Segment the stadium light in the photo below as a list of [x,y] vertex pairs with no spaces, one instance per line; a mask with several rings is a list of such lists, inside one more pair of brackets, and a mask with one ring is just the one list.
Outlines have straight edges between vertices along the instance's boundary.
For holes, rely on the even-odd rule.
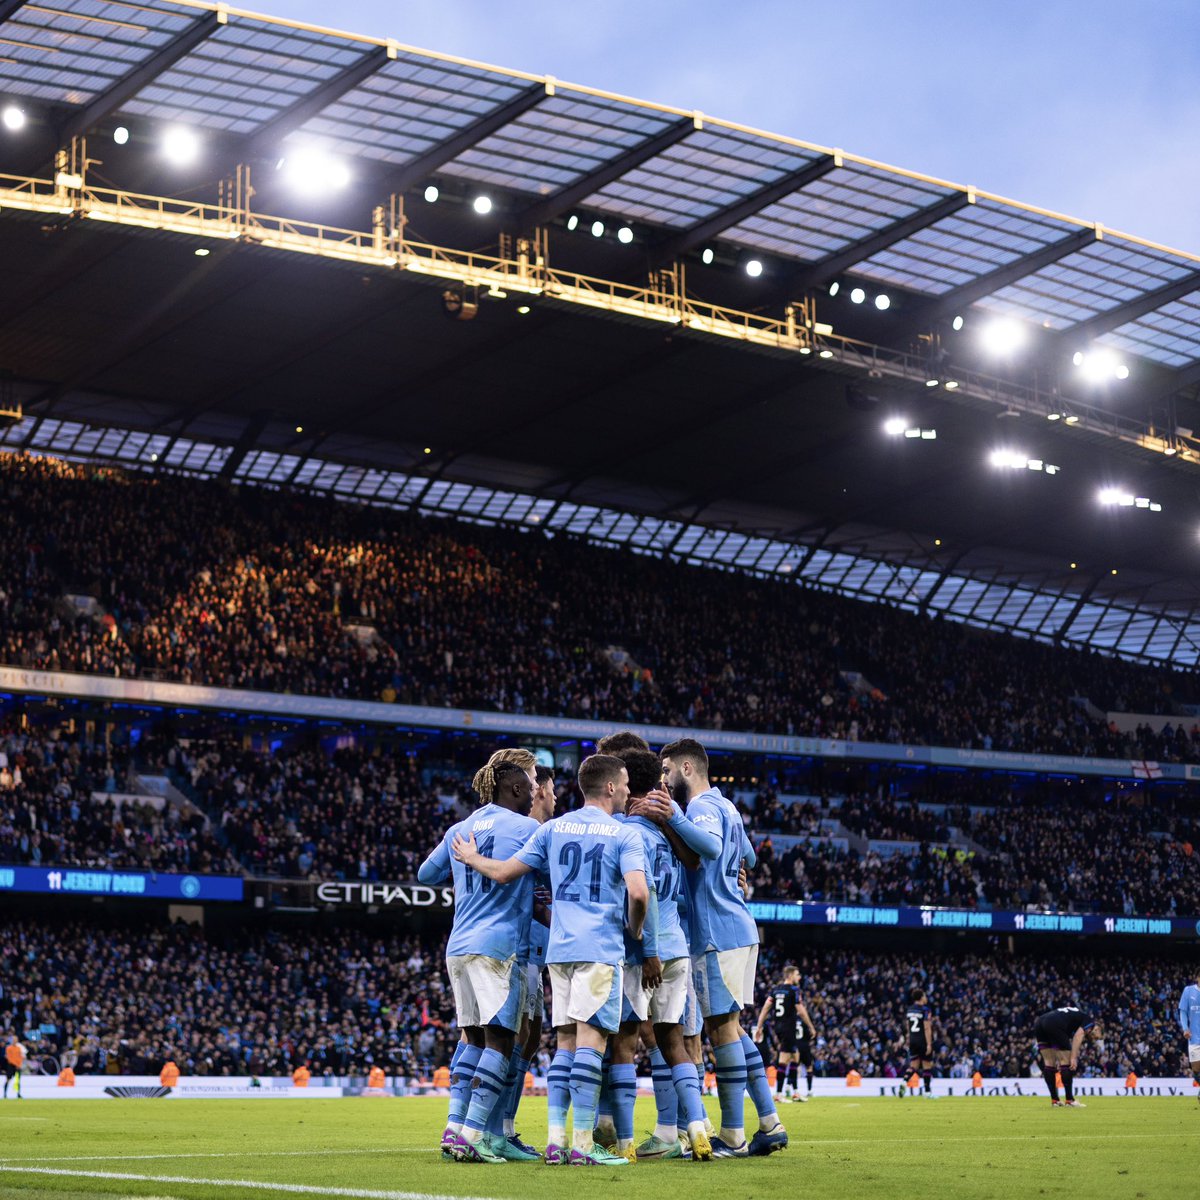
[[195,257],[208,257],[211,251],[205,247],[199,247],[194,252]]
[[605,227],[603,221],[599,219],[592,221],[591,230],[592,237],[598,238],[602,237],[605,231]]
[[710,265],[713,263],[715,256],[714,250],[710,247],[705,247],[701,254],[701,260],[704,265]]
[[5,128],[14,132],[21,130],[25,126],[27,118],[23,110],[14,105],[8,105],[3,109],[2,118]]
[[986,352],[996,356],[1007,356],[1020,349],[1027,340],[1027,332],[1020,323],[1010,318],[997,318],[985,326],[981,332],[981,342]]
[[184,166],[190,164],[198,157],[200,145],[197,136],[189,129],[177,126],[168,129],[164,134],[161,146],[163,155],[173,166]]
[[940,380],[936,378],[930,378],[925,381],[925,385],[927,388],[931,388],[939,386]]
[[124,126],[119,126],[114,129],[113,136],[114,142],[118,145],[123,145],[127,144],[130,138],[130,132],[128,128]]
[[440,191],[436,185],[430,184],[425,188],[423,193],[425,201],[429,203],[435,203],[439,199]]
[[753,278],[761,277],[763,270],[763,263],[758,258],[751,258],[745,264],[745,270],[748,275]]
[[883,428],[885,433],[890,436],[897,437],[903,434],[908,425],[908,421],[904,418],[900,417],[892,417],[885,421]]
[[952,325],[952,329],[956,332],[961,331],[964,326],[964,319],[961,315],[957,315],[953,318]]
[[891,303],[890,298],[887,294],[881,293],[875,297],[874,303],[876,308],[881,311],[885,311],[889,309]]
[[1114,379],[1119,380],[1127,379],[1129,375],[1129,367],[1119,359],[1114,352],[1106,348],[1097,348],[1087,351],[1076,351],[1072,359],[1073,365],[1081,371],[1085,379],[1096,384],[1107,382]]
[[490,197],[486,195],[480,195],[475,198],[473,202],[473,208],[476,213],[480,215],[487,215],[492,209],[492,201]]
[[855,287],[850,293],[850,299],[853,304],[862,304],[866,298],[865,290],[860,287]]
[[522,305],[517,307],[516,312],[520,315],[527,315],[531,310],[530,305]]
[[309,147],[290,152],[280,162],[280,168],[290,186],[302,194],[309,195],[342,190],[350,183],[351,175],[348,167],[340,160],[317,148]]
[[829,285],[828,293],[830,297],[834,297],[840,292],[840,282],[835,281]]
[[572,213],[568,218],[566,222],[566,229],[569,231],[573,231],[578,227],[580,218],[579,218],[578,214]]
[[617,232],[617,238],[620,243],[628,245],[634,240],[634,235],[632,229],[627,226],[621,226]]
[[1099,502],[1103,505],[1111,507],[1136,508],[1154,512],[1162,512],[1162,504],[1152,500],[1148,497],[1135,495],[1119,487],[1108,486],[1100,489],[1097,497]]

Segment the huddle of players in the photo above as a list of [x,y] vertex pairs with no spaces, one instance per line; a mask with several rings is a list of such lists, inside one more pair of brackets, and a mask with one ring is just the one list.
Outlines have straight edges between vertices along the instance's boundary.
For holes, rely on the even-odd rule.
[[[756,861],[736,808],[709,782],[707,753],[699,742],[683,738],[654,755],[640,736],[627,732],[603,739],[577,772],[584,808],[555,818],[549,771],[541,782],[528,750],[500,750],[474,778],[483,806],[447,832],[420,868],[419,881],[432,884],[453,875],[456,913],[447,948],[447,966],[463,1036],[451,1061],[451,1099],[441,1147],[444,1158],[483,1163],[544,1160],[548,1165],[624,1165],[643,1159],[689,1157],[695,1161],[769,1154],[788,1145],[760,1054],[739,1023],[742,1008],[752,1000],[758,953],[757,928],[747,909],[738,875]],[[548,1075],[548,1135],[544,1155],[524,1143],[514,1129],[527,1064],[541,1034],[543,961],[549,970],[556,1049]],[[657,1118],[654,1134],[634,1146],[635,1058],[639,1038],[651,1051]],[[701,1030],[707,1033],[714,1055],[722,1126],[714,1131],[702,1107],[698,1067]],[[607,1055],[614,1142],[609,1148],[595,1136]],[[743,1111],[747,1091],[758,1114],[759,1130],[746,1140]],[[574,1117],[571,1140],[566,1134],[568,1112]]]

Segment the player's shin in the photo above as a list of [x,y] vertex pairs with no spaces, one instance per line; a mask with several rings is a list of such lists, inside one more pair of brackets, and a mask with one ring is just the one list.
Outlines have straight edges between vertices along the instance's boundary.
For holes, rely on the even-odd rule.
[[573,1051],[558,1049],[554,1055],[548,1073],[547,1097],[549,1118],[548,1131],[548,1144],[563,1147],[566,1142],[566,1120],[571,1101],[571,1080],[575,1055]]
[[1052,1099],[1055,1103],[1059,1100],[1059,1096],[1057,1082],[1057,1072],[1055,1067],[1049,1066],[1043,1066],[1042,1071],[1043,1077],[1048,1087]]
[[1061,1078],[1066,1101],[1069,1104],[1074,1101],[1074,1071],[1068,1066],[1063,1066],[1059,1068],[1059,1074]]
[[618,1153],[625,1154],[634,1143],[634,1109],[636,1098],[636,1066],[632,1063],[613,1063],[609,1068],[610,1091],[612,1102]]
[[740,1043],[744,1056],[747,1080],[747,1087],[758,1114],[761,1129],[767,1130],[772,1129],[779,1123],[774,1100],[760,1052],[751,1039],[743,1032]]
[[489,1122],[499,1097],[506,1087],[508,1076],[508,1056],[496,1049],[486,1048],[481,1055],[472,1082],[472,1092],[463,1126],[463,1138],[472,1143],[479,1142],[489,1127]]
[[603,1055],[590,1047],[579,1046],[575,1053],[570,1086],[571,1104],[574,1111],[573,1142],[574,1148],[587,1153],[593,1143],[593,1129],[596,1118],[601,1083]]
[[722,1121],[719,1136],[722,1142],[732,1146],[740,1146],[745,1142],[744,1119],[744,1096],[747,1086],[747,1073],[744,1053],[740,1040],[714,1047],[719,1101]]
[[678,1100],[673,1079],[673,1071],[666,1061],[661,1049],[655,1048],[651,1054],[652,1075],[656,1106],[656,1123],[654,1135],[664,1142],[672,1142],[677,1140],[676,1120]]
[[471,1096],[471,1082],[483,1051],[482,1047],[461,1043],[452,1058],[450,1098],[447,1124],[449,1129],[456,1134],[461,1132]]
[[515,1118],[524,1092],[525,1080],[530,1064],[529,1059],[515,1051],[510,1063],[508,1091],[503,1099],[504,1116],[503,1131],[505,1136],[513,1136],[515,1132]]

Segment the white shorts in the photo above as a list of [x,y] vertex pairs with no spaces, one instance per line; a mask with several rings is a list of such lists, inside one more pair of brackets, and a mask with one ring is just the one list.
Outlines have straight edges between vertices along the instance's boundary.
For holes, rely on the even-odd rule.
[[539,963],[529,963],[526,968],[524,1015],[531,1021],[544,1019],[545,1007],[543,976],[543,966]]
[[1188,1048],[1188,1056],[1190,1064],[1196,1064],[1200,1063],[1200,1043],[1189,1043]]
[[686,956],[664,961],[663,966],[662,983],[650,993],[649,1018],[653,1024],[675,1025],[682,1022],[688,994],[688,981],[691,975],[691,960]]
[[514,1032],[518,1030],[524,1005],[525,966],[518,962],[515,954],[502,961],[485,955],[470,954],[447,957],[447,966],[455,1001],[459,1028],[497,1025]]
[[622,965],[579,962],[549,964],[552,998],[552,1020],[556,1028],[580,1022],[588,1023],[609,1033],[614,1033],[619,1029],[621,1011]]
[[621,1022],[645,1021],[647,1017],[652,993],[646,990],[642,983],[643,971],[641,963],[626,963],[623,967]]
[[699,1036],[703,1031],[703,1021],[700,1011],[695,985],[693,960],[689,958],[685,984],[686,991],[684,1008],[681,1020],[682,1031],[685,1036]]
[[693,971],[701,1015],[707,1017],[738,1012],[745,1006],[753,1003],[753,993],[758,957],[758,945],[753,945],[724,951],[710,950],[693,960]]

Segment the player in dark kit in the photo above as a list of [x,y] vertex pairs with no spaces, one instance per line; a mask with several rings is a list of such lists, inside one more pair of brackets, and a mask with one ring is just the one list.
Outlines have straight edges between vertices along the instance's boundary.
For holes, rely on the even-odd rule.
[[[784,969],[782,982],[770,992],[759,1013],[753,1036],[754,1042],[762,1042],[764,1023],[770,1018],[778,1044],[776,1098],[792,1098],[805,1103],[810,1097],[813,1081],[813,1048],[815,1030],[799,994],[800,969],[790,964]],[[805,1065],[807,1074],[805,1094],[798,1091],[798,1063]]]
[[[910,990],[909,1003],[905,1018],[909,1046],[910,1074],[920,1073],[923,1080],[923,1096],[932,1099],[932,1069],[933,1063],[932,1014],[925,991],[917,986]],[[899,1093],[901,1097],[905,1096],[907,1088],[901,1087]]]
[[1065,1106],[1059,1095],[1056,1075],[1061,1077],[1066,1107],[1086,1107],[1074,1097],[1074,1075],[1077,1069],[1079,1052],[1085,1038],[1094,1041],[1099,1037],[1099,1026],[1089,1014],[1076,1006],[1064,1006],[1049,1011],[1038,1017],[1034,1028],[1043,1074],[1054,1106]]

